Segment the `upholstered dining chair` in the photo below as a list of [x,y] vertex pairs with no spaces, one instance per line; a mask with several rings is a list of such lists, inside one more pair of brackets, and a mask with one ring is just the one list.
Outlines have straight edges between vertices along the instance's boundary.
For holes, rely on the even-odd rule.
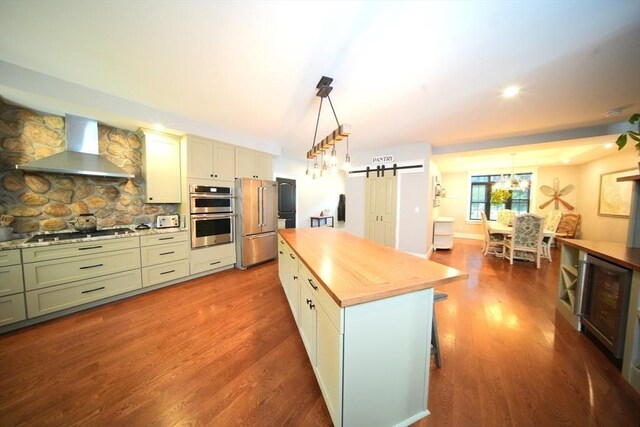
[[[562,213],[558,210],[550,210],[545,214],[544,221],[544,231],[550,231],[555,233],[558,227],[562,217]],[[547,237],[543,236],[542,245],[542,256],[552,262],[550,247],[554,240],[554,236],[549,236]]]
[[516,214],[516,212],[512,210],[504,209],[500,209],[497,213],[497,222],[509,226],[511,226],[514,218],[515,218]]
[[504,248],[504,234],[490,233],[489,228],[488,220],[487,220],[485,212],[481,210],[481,215],[483,228],[484,232],[484,242],[482,250],[483,255],[491,254],[496,255],[502,255]]
[[512,234],[505,239],[504,246],[504,256],[512,265],[514,259],[522,259],[536,262],[537,268],[540,268],[540,260],[542,253],[542,244],[544,221],[544,217],[533,214],[523,214],[515,217],[514,221]]

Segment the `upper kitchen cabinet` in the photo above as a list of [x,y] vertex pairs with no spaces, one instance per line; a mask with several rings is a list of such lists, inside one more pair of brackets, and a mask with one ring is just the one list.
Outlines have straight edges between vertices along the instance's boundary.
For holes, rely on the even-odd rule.
[[139,129],[138,135],[143,142],[143,174],[146,186],[146,203],[181,203],[180,172],[180,139],[176,136],[164,134],[145,129]]
[[255,178],[273,180],[272,163],[272,158],[270,155],[260,152],[244,148],[236,147],[236,177]]
[[233,181],[235,177],[235,150],[233,146],[216,141],[209,140],[202,138],[189,135],[185,137],[187,146],[187,177],[192,178],[211,179]]

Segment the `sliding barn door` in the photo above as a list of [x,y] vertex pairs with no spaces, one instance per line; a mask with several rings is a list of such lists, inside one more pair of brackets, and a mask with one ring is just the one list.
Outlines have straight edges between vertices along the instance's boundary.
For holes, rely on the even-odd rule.
[[391,176],[383,177],[371,177],[366,179],[365,196],[365,238],[372,240],[390,247],[395,247],[396,212],[397,200],[397,177]]

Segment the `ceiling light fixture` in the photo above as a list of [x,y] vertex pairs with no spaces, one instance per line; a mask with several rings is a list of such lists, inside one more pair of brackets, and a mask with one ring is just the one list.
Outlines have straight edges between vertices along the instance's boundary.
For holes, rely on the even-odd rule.
[[[343,167],[347,172],[350,168],[350,163],[348,137],[351,132],[351,127],[347,124],[340,124],[331,100],[329,95],[333,88],[331,85],[333,78],[323,76],[318,83],[316,87],[318,89],[317,96],[321,98],[311,149],[307,153],[307,166],[306,175],[312,175],[314,179],[323,174],[322,172],[327,170],[330,164],[332,170],[337,169],[338,160],[335,145],[343,139],[347,138],[345,160]],[[325,97],[329,102],[338,127],[316,144],[317,133],[322,106]],[[314,160],[314,168],[313,175],[309,169],[309,160]],[[328,165],[325,156],[325,151],[331,150]],[[318,165],[318,156],[321,156],[321,166]],[[316,173],[319,168],[320,172]]]
[[521,89],[517,86],[513,85],[505,88],[502,93],[503,97],[508,98],[514,97],[515,96],[519,94],[520,90]]
[[565,159],[561,162],[565,164],[566,164],[570,163],[570,159]]
[[609,118],[610,117],[614,117],[620,115],[625,110],[622,108],[615,108],[610,110],[605,113],[605,117]]
[[613,143],[606,143],[605,145],[604,143],[604,147],[605,149],[609,149],[613,147]]
[[512,170],[510,176],[502,176],[493,186],[494,189],[500,189],[510,191],[526,191],[530,184],[528,180],[520,180],[515,173],[515,159],[516,153],[512,153]]

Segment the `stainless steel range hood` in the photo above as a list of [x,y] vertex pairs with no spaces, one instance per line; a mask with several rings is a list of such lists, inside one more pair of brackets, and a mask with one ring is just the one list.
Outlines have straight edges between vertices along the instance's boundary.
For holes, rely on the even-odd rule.
[[20,165],[15,165],[16,169],[28,171],[93,176],[123,178],[134,178],[135,176],[120,168],[99,155],[98,130],[96,120],[68,114],[65,118],[66,137],[67,151],[55,154],[51,156]]

